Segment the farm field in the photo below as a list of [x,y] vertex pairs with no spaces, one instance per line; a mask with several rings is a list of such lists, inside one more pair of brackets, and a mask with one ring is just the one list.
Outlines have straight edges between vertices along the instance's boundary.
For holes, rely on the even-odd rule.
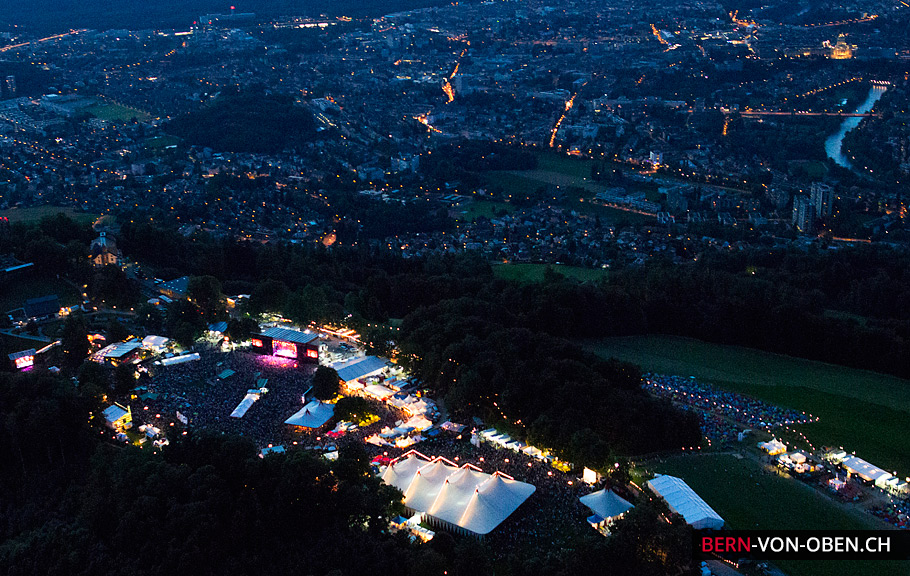
[[[715,509],[731,529],[781,530],[785,529],[802,530],[867,530],[884,528],[875,518],[858,508],[848,510],[799,481],[763,472],[760,464],[747,458],[739,459],[731,455],[706,453],[673,457],[654,465],[652,471],[677,476],[684,479],[711,507]],[[867,561],[776,561],[785,572],[796,576],[848,576],[861,573],[869,566]],[[876,567],[895,573],[905,573],[906,564],[895,562],[875,562]]]
[[910,431],[910,382],[891,376],[739,347],[714,344],[672,336],[649,335],[586,341],[585,347],[603,357],[614,357],[640,365],[644,371],[696,377],[725,389],[749,395],[771,403],[804,411],[819,417],[819,422],[798,426],[814,445],[840,446],[885,469],[898,471],[900,477],[910,475],[910,454],[905,447]]

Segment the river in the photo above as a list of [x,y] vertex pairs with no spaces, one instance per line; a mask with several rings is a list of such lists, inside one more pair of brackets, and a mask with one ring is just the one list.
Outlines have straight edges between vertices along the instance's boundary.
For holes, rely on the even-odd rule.
[[[863,117],[848,117],[843,122],[838,132],[827,138],[824,145],[827,156],[833,160],[838,165],[849,169],[853,169],[853,165],[842,152],[843,139],[847,133],[857,127],[864,119]],[[876,103],[883,95],[887,89],[885,86],[873,86],[870,90],[866,100],[853,112],[857,114],[864,114],[872,111]]]

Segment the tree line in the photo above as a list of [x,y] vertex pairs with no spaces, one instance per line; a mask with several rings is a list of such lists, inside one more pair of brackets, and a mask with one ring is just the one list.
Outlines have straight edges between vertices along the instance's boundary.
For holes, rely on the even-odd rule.
[[190,430],[186,436],[177,434],[165,451],[109,444],[98,434],[101,404],[88,390],[64,378],[42,373],[18,374],[0,373],[0,456],[7,465],[0,467],[0,571],[10,576],[115,574],[260,574],[293,573],[340,576],[368,573],[408,576],[483,576],[495,573],[510,576],[550,574],[570,576],[592,561],[629,573],[648,575],[683,574],[690,565],[690,530],[678,516],[668,523],[659,515],[668,512],[658,504],[637,506],[609,541],[592,533],[572,550],[542,550],[522,556],[499,554],[472,538],[439,533],[429,545],[415,545],[403,534],[389,534],[388,519],[401,512],[401,493],[370,473],[368,455],[359,443],[341,447],[340,459],[333,463],[300,449],[259,459],[254,444],[239,436],[213,436]]

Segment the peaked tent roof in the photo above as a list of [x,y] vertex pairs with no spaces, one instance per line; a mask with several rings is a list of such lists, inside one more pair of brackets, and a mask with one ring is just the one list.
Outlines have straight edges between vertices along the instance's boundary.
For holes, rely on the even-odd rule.
[[317,400],[313,400],[287,419],[284,423],[308,428],[318,428],[324,425],[334,414],[334,404],[329,404],[323,403]]
[[718,529],[724,525],[724,520],[680,478],[666,475],[662,475],[648,481],[648,486],[666,501],[671,510],[682,515],[688,524],[697,529],[703,529],[707,528]]
[[457,525],[461,519],[468,504],[476,491],[477,486],[488,479],[489,475],[471,468],[463,467],[449,476],[433,504],[427,511],[431,515],[444,521]]
[[405,504],[410,508],[427,514],[439,520],[459,527],[479,535],[487,534],[514,512],[536,489],[533,485],[511,479],[499,473],[490,475],[467,466],[458,469],[438,459],[428,463],[413,453],[406,458],[392,462],[383,475],[384,481],[401,489],[405,494]]
[[458,525],[472,532],[479,534],[487,534],[502,522],[537,489],[532,485],[507,479],[497,473],[493,475],[476,489],[467,506]]
[[449,476],[459,468],[449,465],[438,459],[433,462],[422,466],[417,472],[405,493],[405,505],[416,510],[427,511],[431,508]]
[[633,507],[630,503],[617,495],[611,490],[602,489],[582,497],[578,499],[592,511],[597,515],[603,518],[614,518],[624,513]]
[[396,487],[403,492],[405,492],[420,468],[428,463],[428,460],[420,458],[415,452],[411,452],[407,456],[396,461],[389,465],[382,475],[382,479],[388,484]]

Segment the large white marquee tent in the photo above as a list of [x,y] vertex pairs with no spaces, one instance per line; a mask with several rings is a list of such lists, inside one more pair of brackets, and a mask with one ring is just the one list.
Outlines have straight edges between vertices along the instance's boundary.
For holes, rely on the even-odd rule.
[[680,478],[666,475],[659,475],[647,483],[650,488],[663,499],[665,500],[671,510],[682,515],[687,523],[697,529],[719,529],[723,527],[724,521],[719,515]]
[[441,457],[431,460],[415,451],[411,451],[390,464],[382,475],[384,482],[400,489],[405,494],[404,505],[412,510],[423,514],[427,522],[461,532],[482,536],[490,532],[516,510],[536,489],[533,485],[515,480],[499,472],[488,474],[468,464],[461,467]]

